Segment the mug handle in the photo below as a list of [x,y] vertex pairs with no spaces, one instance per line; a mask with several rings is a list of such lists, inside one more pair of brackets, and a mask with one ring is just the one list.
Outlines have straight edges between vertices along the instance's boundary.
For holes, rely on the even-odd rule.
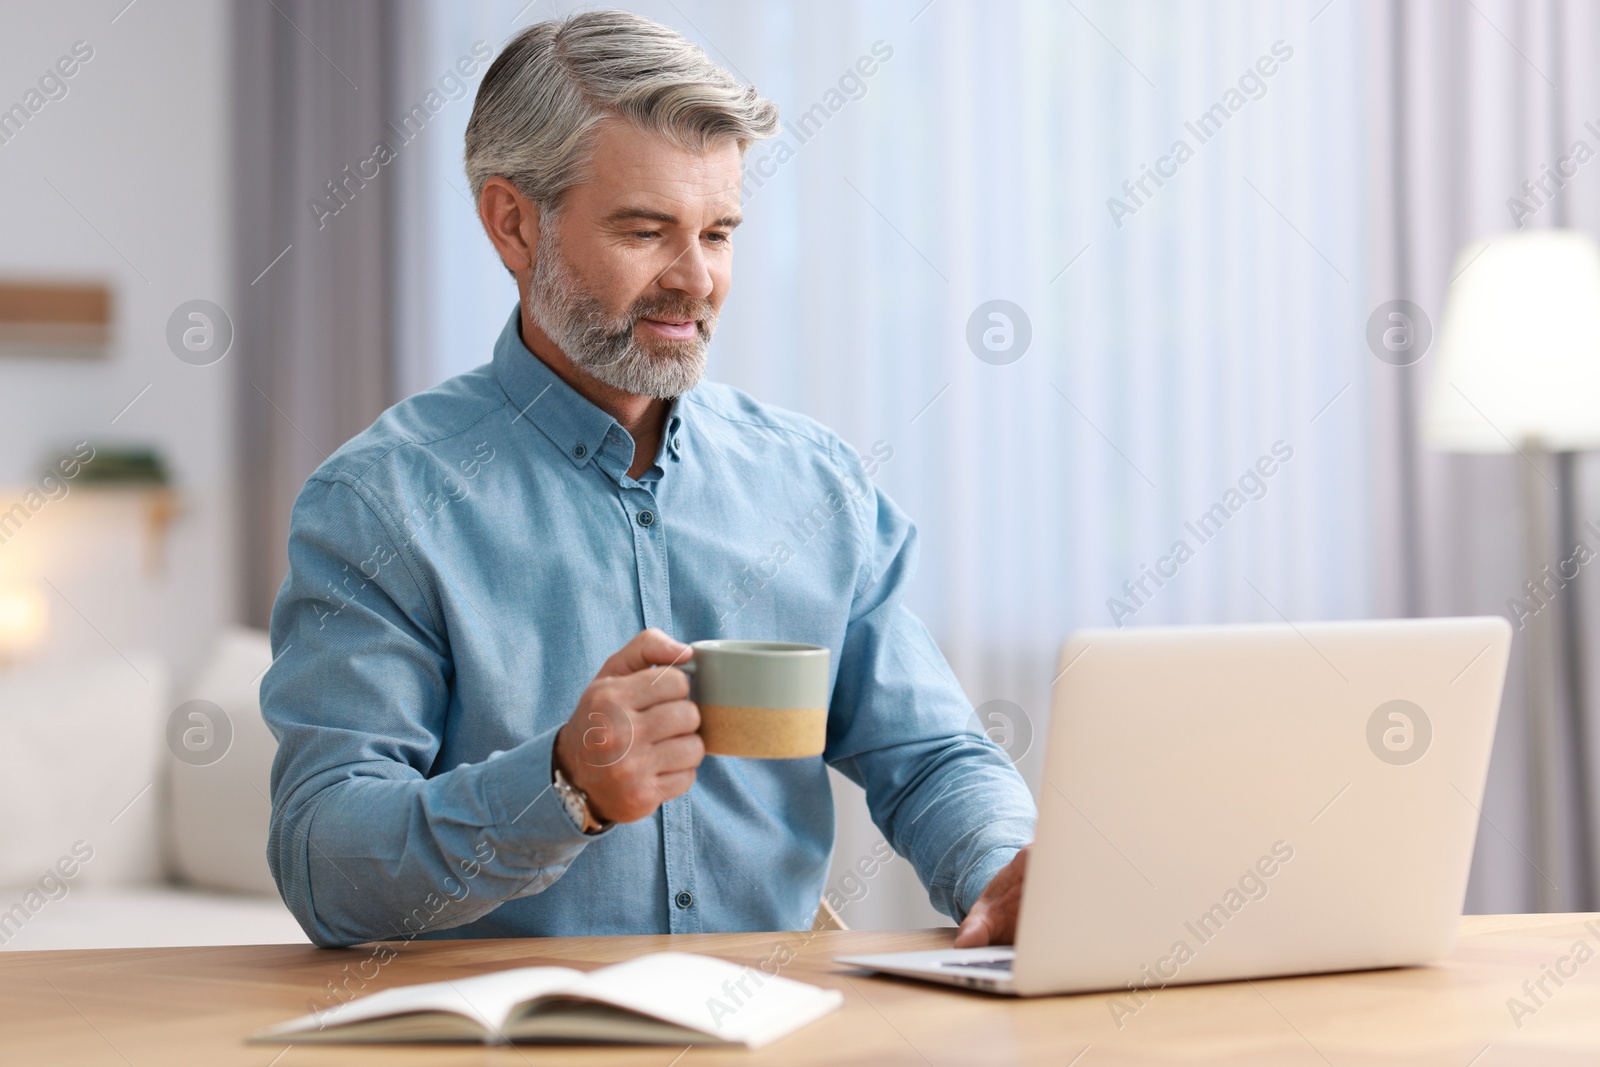
[[696,674],[694,661],[692,660],[676,665],[679,670],[683,671],[690,676],[690,700],[695,699],[695,692],[696,686],[694,680]]

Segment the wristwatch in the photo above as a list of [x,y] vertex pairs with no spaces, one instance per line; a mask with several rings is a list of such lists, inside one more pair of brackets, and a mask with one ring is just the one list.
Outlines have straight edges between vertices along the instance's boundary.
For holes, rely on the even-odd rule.
[[558,767],[553,772],[553,785],[568,816],[586,834],[595,835],[608,828],[610,824],[596,819],[589,805],[587,795],[580,789],[568,782]]

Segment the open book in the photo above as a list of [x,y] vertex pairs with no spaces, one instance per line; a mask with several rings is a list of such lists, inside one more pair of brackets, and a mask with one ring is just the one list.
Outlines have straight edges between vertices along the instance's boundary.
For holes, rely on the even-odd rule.
[[465,1041],[498,1044],[516,1041],[742,1045],[751,1048],[761,1047],[841,1007],[842,994],[710,957],[680,953],[656,953],[587,973],[557,966],[505,970],[454,980],[388,989],[274,1026],[252,1036],[251,1040],[276,1043],[343,1042],[384,1043]]

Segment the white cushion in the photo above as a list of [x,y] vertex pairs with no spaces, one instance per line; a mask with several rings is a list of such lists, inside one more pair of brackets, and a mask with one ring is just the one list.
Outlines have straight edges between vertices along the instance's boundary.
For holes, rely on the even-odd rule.
[[0,950],[34,950],[310,943],[292,915],[279,899],[157,887],[71,886],[65,897],[47,900],[35,910],[19,914],[16,910],[36,884],[0,890]]
[[127,659],[115,654],[69,665],[41,665],[0,672],[0,885],[33,884],[64,859],[72,867],[74,845],[93,854],[73,872],[73,888],[86,884],[154,882],[162,876],[159,788],[169,685],[166,670],[157,658],[129,650]]
[[170,775],[169,820],[174,870],[181,880],[194,886],[277,897],[278,893],[265,857],[270,813],[270,769],[277,745],[259,713],[259,680],[272,659],[268,635],[262,631],[235,627],[222,632],[211,656],[183,697],[208,701],[222,710],[232,731],[231,744],[218,760],[200,766],[168,753]]

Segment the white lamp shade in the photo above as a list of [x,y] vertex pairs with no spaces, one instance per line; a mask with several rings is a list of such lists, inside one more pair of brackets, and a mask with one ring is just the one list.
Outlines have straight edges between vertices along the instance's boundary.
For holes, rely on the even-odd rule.
[[1562,229],[1509,234],[1467,245],[1456,261],[1439,341],[1438,355],[1422,420],[1423,440],[1436,449],[1463,452],[1507,452],[1533,442],[1551,451],[1577,451],[1600,448],[1600,248],[1588,235]]

